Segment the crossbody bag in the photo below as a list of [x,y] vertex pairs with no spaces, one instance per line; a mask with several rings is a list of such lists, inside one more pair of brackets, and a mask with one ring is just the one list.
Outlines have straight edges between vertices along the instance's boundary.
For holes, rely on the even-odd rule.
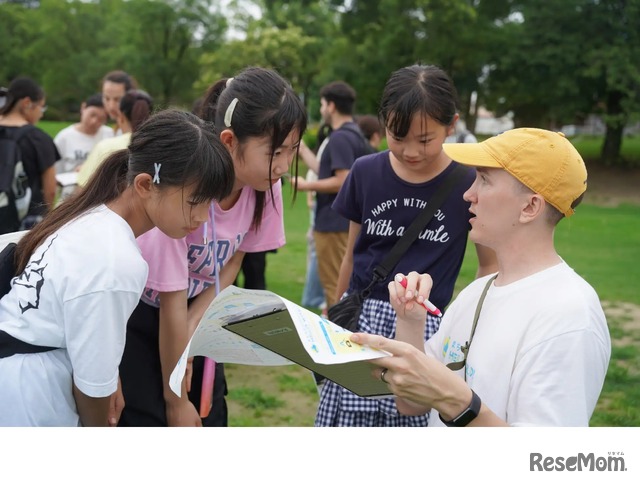
[[395,244],[382,262],[374,268],[372,280],[366,288],[346,296],[328,309],[328,317],[330,321],[350,331],[356,331],[357,324],[364,300],[368,297],[376,285],[385,280],[405,253],[421,232],[427,225],[449,194],[451,190],[462,177],[465,171],[463,166],[457,165],[445,179],[431,199],[402,236]]

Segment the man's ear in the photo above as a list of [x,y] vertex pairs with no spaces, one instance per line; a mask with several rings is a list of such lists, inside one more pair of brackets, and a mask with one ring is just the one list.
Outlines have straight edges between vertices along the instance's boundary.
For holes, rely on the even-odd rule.
[[150,174],[144,173],[136,175],[133,184],[134,188],[136,192],[142,199],[146,199],[150,198],[153,190],[153,180]]
[[531,194],[527,195],[527,201],[522,210],[520,218],[521,222],[529,222],[541,216],[541,215],[545,210],[546,206],[546,202],[541,195],[536,193]]
[[447,136],[451,136],[455,133],[456,125],[459,119],[459,115],[460,114],[456,113],[450,125],[448,126],[447,131]]

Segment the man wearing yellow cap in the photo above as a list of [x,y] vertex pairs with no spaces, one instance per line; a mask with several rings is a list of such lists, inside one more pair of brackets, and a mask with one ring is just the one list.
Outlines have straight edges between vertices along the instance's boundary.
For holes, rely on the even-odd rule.
[[563,134],[540,129],[522,128],[508,131],[478,144],[443,144],[444,151],[455,161],[478,168],[476,180],[463,197],[470,202],[470,240],[495,250],[499,273],[477,279],[464,289],[446,311],[439,330],[427,343],[423,344],[424,306],[432,285],[430,275],[411,273],[406,277],[406,289],[398,282],[389,283],[390,299],[398,315],[396,341],[375,335],[354,334],[351,340],[387,351],[393,355],[374,361],[379,366],[373,373],[385,382],[396,396],[399,412],[417,415],[433,409],[430,426],[587,426],[600,394],[611,354],[611,343],[606,321],[599,299],[593,288],[564,262],[555,250],[553,238],[555,226],[562,218],[571,216],[586,190],[587,172],[582,158]]

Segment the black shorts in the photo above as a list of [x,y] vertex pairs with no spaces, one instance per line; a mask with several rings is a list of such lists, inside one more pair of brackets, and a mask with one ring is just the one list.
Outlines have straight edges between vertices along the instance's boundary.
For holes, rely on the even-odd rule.
[[[159,349],[159,309],[140,301],[128,321],[124,354],[119,368],[125,404],[118,426],[167,426]],[[212,408],[208,416],[202,420],[203,426],[214,427],[228,426],[228,418],[225,397],[227,390],[223,364],[216,364]],[[189,399],[199,411],[204,358],[199,356],[194,358],[192,381]]]

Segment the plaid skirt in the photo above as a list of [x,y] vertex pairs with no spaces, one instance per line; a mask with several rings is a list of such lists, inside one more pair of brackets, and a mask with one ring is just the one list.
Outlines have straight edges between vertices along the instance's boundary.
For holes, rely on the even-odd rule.
[[[393,398],[372,399],[360,397],[328,379],[321,389],[320,401],[315,421],[315,427],[411,427],[427,426],[429,415],[409,416],[399,414]],[[358,323],[358,331],[395,338],[396,313],[388,301],[367,298],[364,302]],[[425,333],[425,341],[436,332],[440,324],[440,318],[427,313],[427,321]]]

